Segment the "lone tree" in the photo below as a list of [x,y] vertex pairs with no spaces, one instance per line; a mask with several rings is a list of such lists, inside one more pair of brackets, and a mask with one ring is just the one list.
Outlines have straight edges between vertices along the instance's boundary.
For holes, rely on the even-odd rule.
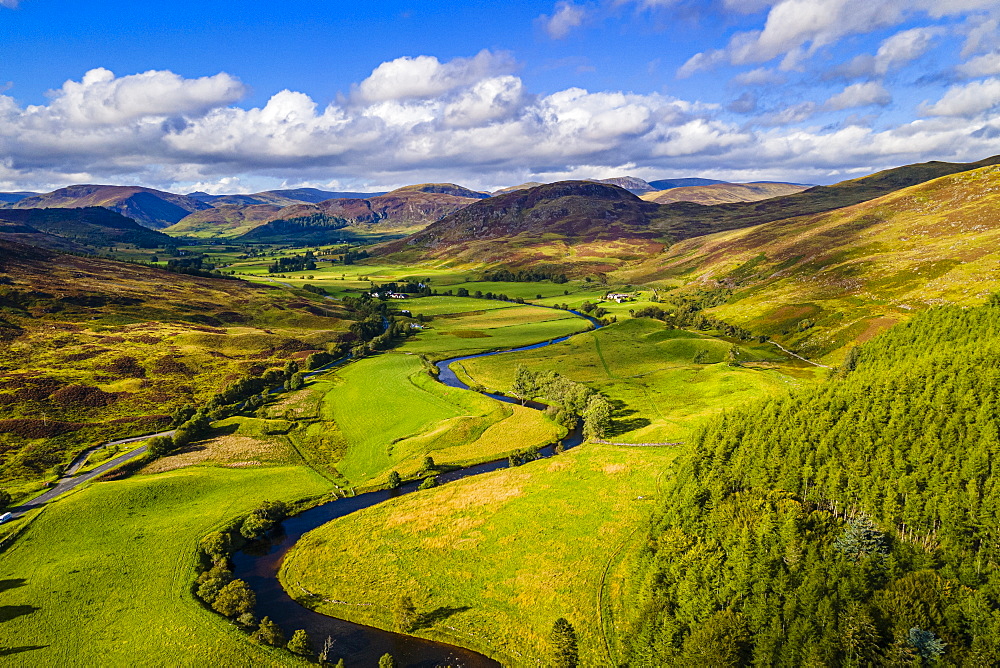
[[309,636],[305,630],[301,629],[295,631],[291,639],[287,644],[287,649],[291,652],[306,657],[313,657],[314,651]]
[[264,617],[261,621],[258,630],[251,636],[259,643],[279,647],[285,644],[285,640],[284,635],[279,626],[268,617]]
[[602,396],[594,394],[588,401],[584,414],[584,433],[589,438],[602,438],[608,434],[611,426],[611,420],[612,408],[609,402]]
[[256,602],[255,594],[244,581],[237,579],[224,586],[219,592],[212,603],[213,609],[226,617],[233,618],[246,613],[252,613]]
[[436,487],[438,486],[437,476],[431,476],[424,479],[422,483],[418,486],[418,490],[424,490]]
[[407,595],[403,595],[397,599],[394,611],[394,617],[395,625],[398,631],[404,633],[410,632],[415,629],[417,618],[417,612],[411,597]]
[[379,663],[379,668],[399,668],[397,663],[391,654],[386,653],[380,658]]
[[552,650],[553,668],[575,668],[578,664],[578,655],[577,638],[574,628],[565,618],[560,617],[554,623],[550,636],[550,642]]
[[399,487],[402,483],[401,477],[397,471],[394,470],[389,473],[388,480],[388,484],[389,488],[394,489]]
[[434,460],[432,456],[428,455],[423,459],[422,470],[423,472],[427,472],[432,471],[436,469],[436,465]]

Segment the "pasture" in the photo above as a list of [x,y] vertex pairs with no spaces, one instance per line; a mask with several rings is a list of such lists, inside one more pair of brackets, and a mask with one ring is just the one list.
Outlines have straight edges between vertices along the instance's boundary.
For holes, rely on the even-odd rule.
[[255,469],[191,468],[93,485],[50,505],[0,558],[0,647],[10,663],[27,666],[91,666],[180,665],[268,666],[299,665],[290,655],[257,645],[228,622],[203,607],[190,594],[199,539],[221,523],[252,509],[265,499],[295,500],[328,492],[330,484],[304,465]]
[[322,394],[320,413],[325,420],[335,422],[346,445],[346,451],[337,465],[337,471],[352,484],[382,481],[393,468],[403,475],[416,475],[425,455],[431,454],[438,465],[453,465],[498,459],[516,449],[549,443],[561,437],[562,429],[537,412],[510,406],[470,391],[446,387],[431,378],[419,356],[390,353],[360,360],[313,384],[310,391]]
[[[631,448],[585,445],[552,458],[451,483],[439,488],[410,494],[324,525],[305,536],[285,559],[280,576],[286,590],[321,612],[384,628],[392,628],[394,604],[402,594],[412,597],[419,615],[415,635],[457,643],[488,654],[508,665],[550,665],[546,637],[556,618],[567,617],[579,634],[581,665],[616,665],[608,657],[602,632],[610,603],[600,600],[606,569],[631,567],[629,560],[644,539],[647,520],[654,509],[659,477],[667,470],[676,453],[668,448]],[[307,598],[303,589],[319,598]]]
[[517,365],[522,364],[533,370],[553,370],[606,394],[616,406],[615,427],[612,440],[626,442],[667,442],[682,441],[709,416],[754,398],[775,395],[815,378],[818,370],[785,357],[771,345],[739,343],[741,366],[730,366],[723,361],[733,343],[707,334],[667,329],[658,320],[632,319],[572,338],[567,341],[539,349],[464,361],[458,371],[465,382],[478,384],[493,390],[508,391]]

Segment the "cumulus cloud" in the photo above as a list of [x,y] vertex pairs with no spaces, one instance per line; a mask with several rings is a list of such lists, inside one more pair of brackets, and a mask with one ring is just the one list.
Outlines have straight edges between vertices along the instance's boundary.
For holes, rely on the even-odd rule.
[[[826,0],[820,3],[813,0],[779,0],[771,6],[763,29],[738,33],[732,36],[724,49],[696,54],[681,67],[685,75],[726,62],[736,65],[763,63],[782,56],[780,68],[787,71],[798,69],[803,61],[821,48],[835,43],[847,36],[866,33],[898,24],[913,13],[922,12],[934,18],[968,13],[976,10],[993,8],[995,0],[966,0],[959,2],[948,0]],[[893,58],[904,57],[907,48],[918,49],[930,35],[910,34],[889,45],[882,62],[891,63]]]
[[565,37],[574,29],[581,26],[588,12],[585,7],[577,5],[568,0],[561,0],[555,4],[553,15],[541,15],[538,20],[552,39],[561,39]]
[[996,51],[975,57],[957,66],[956,71],[959,75],[965,78],[975,78],[1000,74],[1000,51]]
[[923,114],[931,116],[962,117],[975,117],[1000,105],[1000,79],[991,78],[981,81],[951,87],[940,100],[932,104],[924,103],[919,109]]
[[435,56],[402,57],[379,65],[370,76],[356,86],[354,93],[357,100],[366,103],[417,98],[431,98],[473,83],[485,77],[512,73],[515,68],[515,62],[509,53],[484,50],[472,58],[458,58],[442,64]]
[[847,87],[841,92],[828,99],[825,105],[826,109],[839,110],[873,105],[886,106],[892,101],[892,97],[888,90],[878,82],[855,83]]
[[79,82],[68,81],[59,89],[48,94],[54,101],[47,107],[30,107],[31,111],[60,117],[72,124],[87,125],[114,124],[149,116],[198,115],[214,107],[235,102],[246,94],[247,88],[238,80],[225,73],[197,79],[185,79],[169,71],[152,71],[118,78],[106,68],[97,68],[87,72]]
[[[117,77],[105,70],[93,70],[53,91],[47,105],[22,106],[10,96],[0,94],[0,189],[32,189],[83,182],[117,182],[216,191],[254,187],[266,178],[277,184],[340,182],[373,187],[430,180],[454,180],[478,186],[630,170],[653,177],[668,170],[747,176],[752,167],[762,175],[802,181],[858,169],[879,168],[928,158],[969,160],[996,152],[993,128],[1000,126],[1000,115],[988,113],[1000,100],[1000,78],[953,88],[924,109],[929,118],[879,132],[851,123],[812,129],[801,125],[817,113],[888,102],[888,93],[878,84],[854,84],[823,103],[806,101],[769,112],[743,124],[728,120],[722,107],[655,94],[570,88],[543,95],[532,94],[501,57],[487,52],[471,58],[442,62],[425,56],[391,62],[414,73],[392,96],[387,82],[401,70],[379,67],[348,96],[324,107],[305,93],[284,89],[259,106],[244,108],[233,104],[245,87],[227,74],[188,80],[167,71]],[[748,93],[735,98],[728,111],[756,114],[757,96]]]

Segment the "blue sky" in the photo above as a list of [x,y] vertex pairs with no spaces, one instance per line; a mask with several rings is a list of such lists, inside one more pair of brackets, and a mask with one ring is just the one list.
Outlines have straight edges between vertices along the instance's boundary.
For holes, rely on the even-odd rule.
[[60,0],[0,0],[0,190],[45,190],[74,182],[137,183],[174,190],[245,191],[302,184],[335,189],[379,189],[423,181],[452,181],[482,189],[529,181],[631,174],[649,179],[696,175],[743,181],[773,179],[826,184],[886,167],[932,159],[968,161],[1000,152],[1000,2],[981,0],[616,0],[519,2],[204,2],[67,2]]

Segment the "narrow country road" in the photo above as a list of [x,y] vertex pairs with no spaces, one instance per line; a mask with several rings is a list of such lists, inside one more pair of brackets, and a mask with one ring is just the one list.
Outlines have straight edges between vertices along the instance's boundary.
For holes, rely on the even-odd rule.
[[88,481],[98,477],[109,470],[121,464],[140,456],[146,452],[146,445],[114,458],[86,473],[78,476],[73,475],[83,466],[89,456],[95,451],[106,447],[145,440],[160,436],[172,436],[174,431],[170,430],[153,434],[112,441],[87,450],[80,454],[71,464],[67,470],[66,477],[62,478],[55,486],[39,496],[22,505],[13,507],[8,510],[12,513],[11,519],[15,519]]

